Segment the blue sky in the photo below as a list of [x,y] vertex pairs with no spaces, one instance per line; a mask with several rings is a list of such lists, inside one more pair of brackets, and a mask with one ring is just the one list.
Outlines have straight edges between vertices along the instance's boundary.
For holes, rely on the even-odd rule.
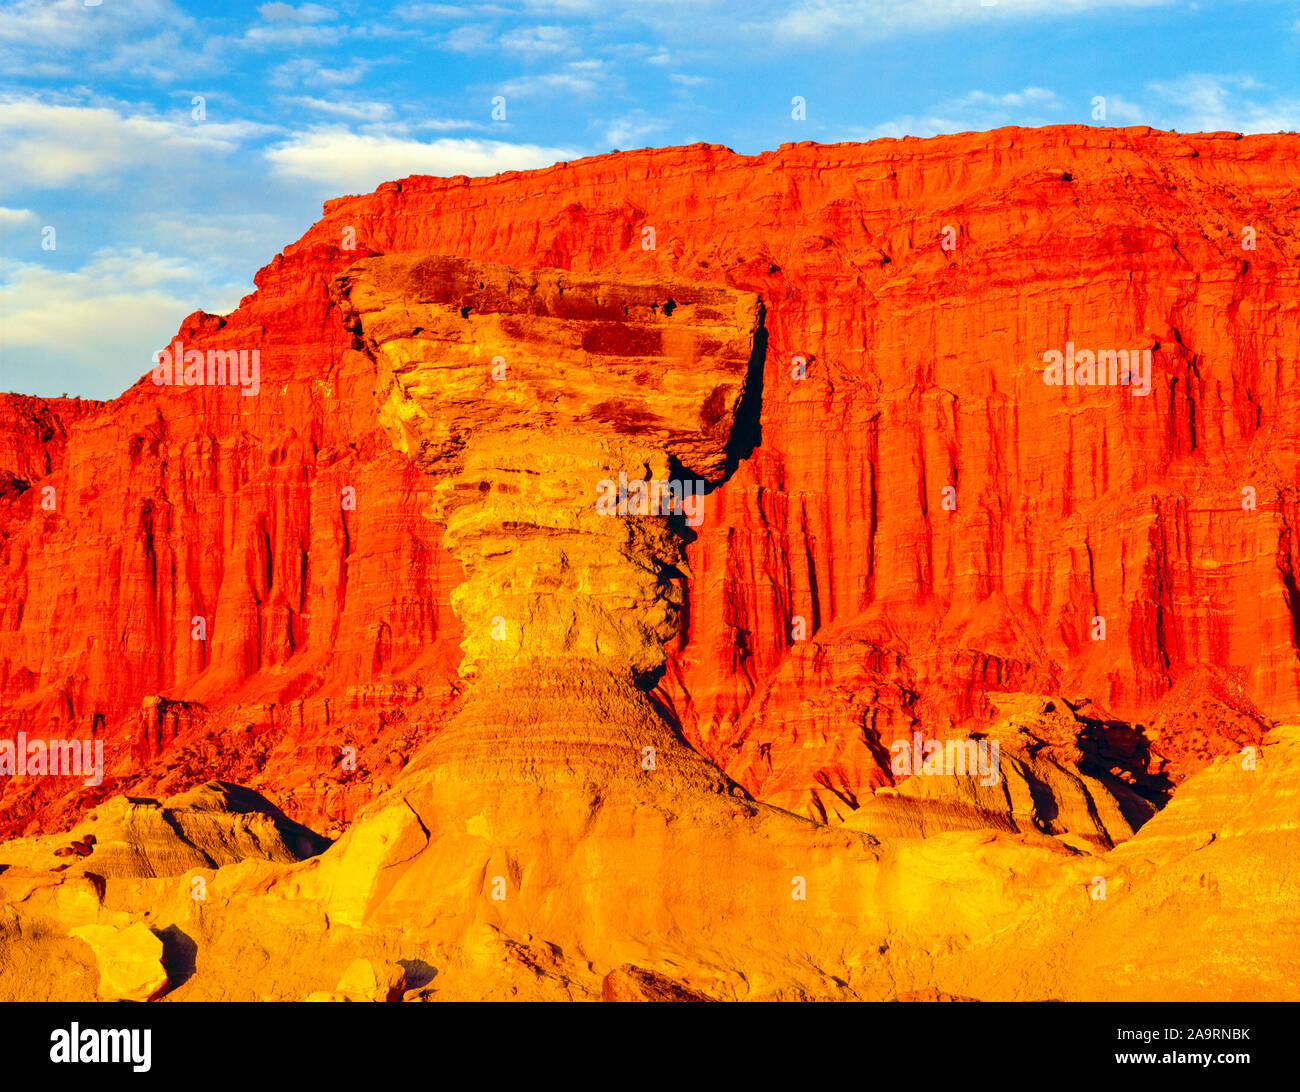
[[[1093,98],[1106,97],[1106,124],[1264,132],[1300,129],[1300,3],[1271,0],[753,0],[532,0],[495,4],[444,4],[407,0],[323,0],[319,3],[168,0],[0,0],[0,390],[112,398],[137,379],[190,311],[227,312],[252,288],[252,274],[319,217],[322,200],[411,174],[488,174],[618,149],[709,141],[752,154],[792,140],[837,141],[1057,123],[1093,124]],[[505,97],[505,120],[492,119],[492,98]],[[806,119],[791,118],[795,95],[806,99]]]

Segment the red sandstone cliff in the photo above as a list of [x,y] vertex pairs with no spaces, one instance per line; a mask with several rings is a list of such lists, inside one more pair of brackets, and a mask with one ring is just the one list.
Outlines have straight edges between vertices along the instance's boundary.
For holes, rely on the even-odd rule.
[[[328,293],[331,278],[366,254],[425,252],[587,273],[669,276],[756,292],[765,306],[766,357],[755,449],[706,501],[704,521],[688,551],[687,607],[660,692],[690,741],[760,798],[819,815],[884,779],[878,747],[901,735],[991,716],[990,694],[1018,690],[1085,701],[1092,721],[1155,724],[1120,765],[1138,771],[1168,761],[1174,776],[1257,735],[1257,719],[1300,712],[1297,481],[1300,326],[1300,139],[1067,127],[854,145],[795,145],[751,158],[707,145],[612,155],[484,180],[412,178],[327,204],[322,220],[256,276],[257,290],[230,316],[190,315],[177,335],[187,346],[260,350],[261,389],[156,387],[147,377],[109,404],[5,400],[0,424],[0,733],[106,739],[111,780],[99,791],[18,780],[0,788],[0,830],[65,825],[88,799],[128,786],[162,795],[214,777],[271,789],[290,817],[336,829],[456,704],[461,635],[447,595],[464,578],[427,517],[433,482],[395,452],[376,421],[373,373]],[[1043,385],[1043,352],[1065,347],[1153,350],[1152,393]],[[1242,250],[1242,228],[1254,228],[1257,249]],[[1094,617],[1106,619],[1106,640],[1092,640]]]

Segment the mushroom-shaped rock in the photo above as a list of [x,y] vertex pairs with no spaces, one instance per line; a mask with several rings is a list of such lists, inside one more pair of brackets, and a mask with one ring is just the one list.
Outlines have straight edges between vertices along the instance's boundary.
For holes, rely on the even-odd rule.
[[619,278],[554,270],[520,271],[500,265],[437,254],[363,258],[335,279],[333,295],[378,371],[378,413],[398,449],[436,477],[434,514],[446,522],[446,543],[467,577],[451,598],[464,627],[462,674],[474,680],[462,710],[434,744],[435,761],[473,766],[473,777],[554,785],[566,778],[612,785],[640,780],[647,770],[664,768],[711,791],[729,791],[728,779],[682,743],[640,690],[666,663],[664,643],[676,635],[684,596],[682,537],[703,513],[703,493],[728,472],[732,426],[755,377],[762,309],[755,294],[668,278]]

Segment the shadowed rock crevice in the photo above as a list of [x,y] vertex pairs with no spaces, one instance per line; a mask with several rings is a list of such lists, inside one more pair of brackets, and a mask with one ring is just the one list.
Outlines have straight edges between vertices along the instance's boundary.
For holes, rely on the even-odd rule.
[[726,477],[731,475],[742,461],[750,457],[762,442],[761,416],[764,368],[766,359],[768,336],[765,322],[766,310],[760,301],[759,325],[754,338],[754,346],[749,363],[743,396],[736,410],[735,419],[727,449]]

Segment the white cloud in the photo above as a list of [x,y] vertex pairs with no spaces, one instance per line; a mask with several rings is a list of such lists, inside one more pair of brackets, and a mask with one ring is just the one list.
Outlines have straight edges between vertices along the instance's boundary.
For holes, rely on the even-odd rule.
[[380,122],[389,119],[393,113],[393,107],[387,103],[371,101],[339,101],[325,100],[309,96],[300,96],[287,101],[321,114],[362,122]]
[[284,22],[313,23],[334,19],[334,14],[330,9],[316,3],[305,3],[296,8],[291,4],[280,2],[262,4],[258,9],[259,15],[268,22]]
[[65,390],[94,397],[111,397],[135,382],[150,366],[149,353],[166,343],[186,315],[199,308],[225,312],[236,306],[241,291],[229,285],[214,294],[201,270],[174,258],[136,249],[120,251],[100,250],[79,270],[63,271],[28,262],[6,262],[0,280],[0,389],[52,394]]
[[480,127],[480,123],[470,121],[454,119],[426,119],[412,124],[408,127],[417,130],[446,131],[469,129]]
[[[619,15],[646,11],[647,6],[643,0],[521,0],[526,10],[540,14],[567,17],[610,14],[613,10],[619,9]],[[711,6],[715,0],[659,0],[647,13],[651,19],[661,17],[667,9],[675,6],[689,11]]]
[[1036,126],[1070,120],[1061,116],[1064,106],[1056,94],[1051,90],[1030,85],[1017,91],[995,93],[982,90],[976,90],[938,105],[933,114],[914,114],[892,119],[865,132],[857,131],[849,134],[853,139],[900,138],[906,136],[926,137],[955,132],[992,129],[1007,125]]
[[1107,126],[1145,125],[1184,132],[1227,130],[1248,133],[1290,132],[1300,130],[1300,99],[1279,97],[1251,77],[1201,74],[1190,74],[1174,80],[1149,82],[1145,87],[1145,106],[1117,94],[1098,92],[1105,100],[1106,118],[1094,120],[1092,98],[1068,104],[1047,88],[1028,87],[1016,92],[994,93],[978,90],[936,106],[934,114],[909,115],[890,120],[868,131],[848,131],[850,139],[913,136],[924,137],[961,131],[986,130],[1012,124],[1030,127],[1066,121]]
[[519,77],[508,81],[500,86],[500,92],[508,96],[514,95],[522,97],[551,94],[566,94],[585,95],[596,91],[608,78],[608,62],[597,60],[570,62],[562,71]]
[[242,209],[216,210],[209,207],[202,210],[171,208],[157,210],[134,234],[146,236],[154,247],[165,248],[175,257],[192,268],[202,268],[207,284],[239,279],[245,285],[244,292],[252,291],[254,272],[292,237],[296,222],[277,212]]
[[503,48],[512,52],[533,56],[570,52],[575,48],[570,31],[558,26],[544,25],[532,27],[518,28],[502,35],[500,42]]
[[345,28],[329,25],[300,25],[277,23],[251,26],[242,38],[243,43],[256,48],[285,49],[301,49],[307,47],[321,47],[336,44],[345,36]]
[[1186,131],[1205,131],[1228,130],[1246,133],[1290,132],[1300,129],[1300,100],[1260,96],[1268,90],[1250,77],[1201,74],[1190,74],[1172,81],[1155,81],[1146,86],[1157,102],[1154,125]]
[[38,216],[33,210],[25,209],[16,209],[0,206],[0,231],[23,225],[29,225],[36,222]]
[[1105,100],[1106,117],[1096,123],[1109,126],[1149,125],[1155,128],[1187,132],[1210,131],[1233,131],[1245,133],[1293,132],[1300,129],[1300,98],[1279,96],[1270,88],[1248,76],[1193,73],[1169,80],[1152,81],[1144,85],[1141,104],[1116,94],[1100,93]]
[[114,0],[87,7],[82,0],[7,0],[0,8],[0,72],[10,79],[26,76],[82,78],[87,72],[114,79],[125,73],[160,83],[172,82],[180,75],[209,70],[227,63],[221,38],[201,35],[196,20],[171,0]]
[[373,65],[373,61],[357,60],[348,66],[340,68],[330,67],[305,58],[294,58],[277,66],[270,75],[270,82],[276,87],[296,87],[300,86],[327,87],[350,86],[360,81]]
[[326,99],[310,96],[284,98],[283,102],[343,122],[354,122],[370,128],[381,127],[378,131],[387,136],[402,136],[411,131],[428,131],[443,132],[483,127],[483,123],[453,118],[423,118],[408,123],[395,120],[395,110],[391,103],[370,100]]
[[[827,45],[881,40],[913,32],[939,31],[984,23],[1003,23],[1122,10],[1171,6],[1195,9],[1196,0],[998,0],[986,6],[978,0],[748,0],[743,4],[715,0],[623,0],[522,0],[523,10],[540,18],[569,18],[596,17],[622,24],[639,23],[660,38],[695,44],[744,41],[747,47],[777,47]],[[648,57],[649,63],[669,63],[667,52]]]
[[1145,116],[1142,107],[1117,94],[1103,96],[1105,100],[1106,114],[1104,124],[1118,127],[1145,124]]
[[458,52],[473,53],[503,50],[530,58],[536,58],[574,52],[576,48],[572,33],[568,29],[553,25],[519,27],[500,34],[483,24],[467,24],[455,28],[441,37],[438,42],[442,47]]
[[433,3],[411,3],[398,6],[392,14],[404,20],[417,21],[440,19],[461,19],[481,17],[491,15],[506,14],[508,10],[497,6],[484,4],[472,7],[468,6]]
[[472,53],[486,51],[494,47],[496,37],[485,27],[468,25],[456,28],[440,38],[439,43],[443,48],[458,52]]
[[248,122],[189,123],[139,115],[124,115],[112,107],[53,104],[29,97],[0,98],[0,190],[31,186],[60,186],[88,178],[101,180],[126,169],[189,157],[230,154],[246,140],[270,130]]
[[382,182],[414,174],[486,176],[506,171],[534,168],[577,157],[578,153],[562,148],[465,138],[444,138],[425,143],[395,134],[359,133],[336,127],[303,132],[267,150],[266,157],[277,175],[311,183],[332,193],[369,192]]
[[762,22],[776,37],[809,43],[851,39],[879,39],[914,30],[939,30],[981,21],[1094,13],[1109,8],[1166,6],[1176,0],[999,0],[996,4],[985,6],[974,0],[894,0],[885,4],[878,0],[801,0],[792,9],[783,11]]
[[853,134],[852,139],[902,138],[907,136],[926,137],[962,131],[968,127],[952,119],[932,115],[928,116],[906,115],[881,124],[864,133]]
[[286,48],[299,49],[304,47],[332,45],[342,39],[350,28],[338,25],[330,25],[335,16],[330,9],[316,3],[305,3],[297,7],[281,1],[260,5],[258,12],[264,22],[248,27],[241,42],[254,47]]
[[1043,107],[1057,105],[1057,97],[1053,91],[1036,87],[1027,87],[1021,91],[1006,93],[1000,95],[979,91],[972,91],[958,101],[958,105],[977,107],[1010,107],[1017,108],[1029,106]]
[[608,124],[605,133],[605,140],[610,148],[626,149],[643,146],[643,138],[661,132],[667,127],[666,123],[642,110],[637,110]]
[[97,41],[102,44],[105,37],[138,36],[143,32],[164,28],[187,29],[194,27],[194,20],[170,0],[111,0],[110,10],[97,12],[80,0],[9,0],[0,11],[0,43],[18,43],[48,48],[87,45]]

